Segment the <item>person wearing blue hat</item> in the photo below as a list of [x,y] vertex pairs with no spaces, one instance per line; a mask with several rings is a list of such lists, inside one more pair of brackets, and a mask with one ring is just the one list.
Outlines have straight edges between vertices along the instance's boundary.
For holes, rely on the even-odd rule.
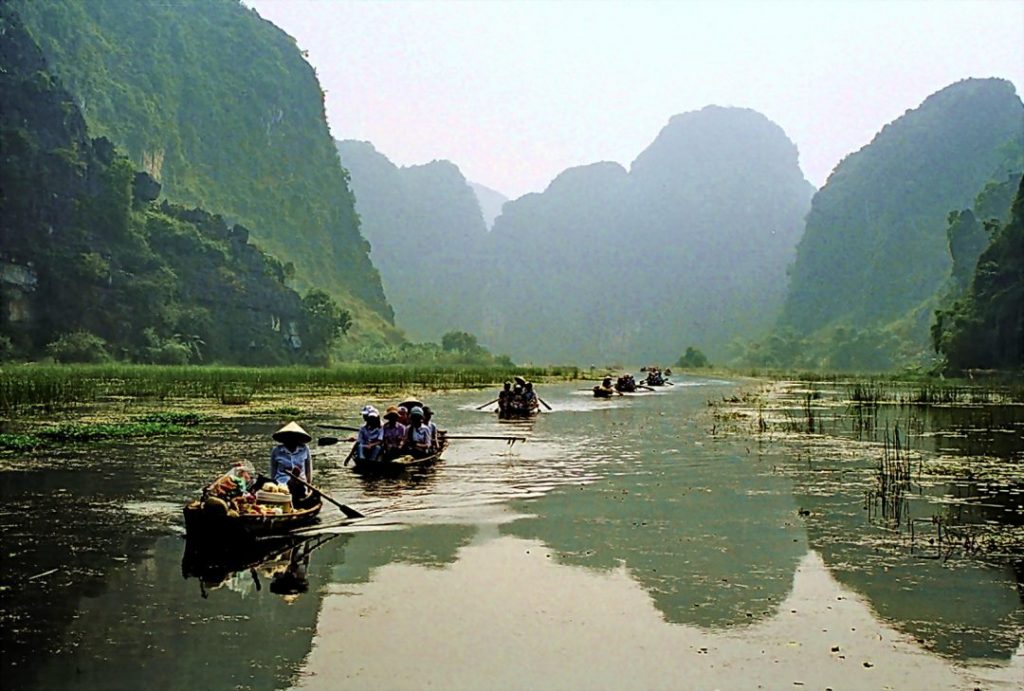
[[432,451],[432,436],[431,429],[424,422],[424,412],[422,407],[416,406],[409,411],[409,425],[406,431],[405,452],[416,458],[423,458],[430,455]]

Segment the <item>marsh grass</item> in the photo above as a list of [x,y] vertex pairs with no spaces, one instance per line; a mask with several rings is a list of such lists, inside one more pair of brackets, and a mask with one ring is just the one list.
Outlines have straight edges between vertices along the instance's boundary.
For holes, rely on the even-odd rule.
[[286,391],[311,390],[335,393],[362,393],[417,389],[436,390],[486,387],[512,377],[515,373],[534,380],[578,378],[579,371],[576,367],[514,368],[494,366],[445,366],[369,365],[353,364],[324,368],[300,367],[256,368],[209,366],[198,367],[114,364],[92,365],[45,365],[30,364],[0,367],[0,414],[11,417],[33,408],[50,411],[110,398],[160,400],[172,398],[207,398],[229,405],[247,404],[258,396]]

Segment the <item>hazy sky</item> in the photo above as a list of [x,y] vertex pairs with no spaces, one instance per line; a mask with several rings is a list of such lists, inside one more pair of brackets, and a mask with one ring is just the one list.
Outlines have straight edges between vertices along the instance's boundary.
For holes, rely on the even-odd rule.
[[448,158],[469,178],[513,197],[544,189],[554,176],[568,167],[609,159],[627,166],[655,137],[671,116],[712,104],[750,107],[778,123],[799,148],[802,170],[819,187],[841,158],[867,144],[878,130],[935,91],[961,78],[999,76],[1024,86],[1024,0],[917,1],[665,2],[445,2],[244,0],[264,17],[294,36],[316,70],[326,94],[328,119],[335,138],[368,140],[399,166]]

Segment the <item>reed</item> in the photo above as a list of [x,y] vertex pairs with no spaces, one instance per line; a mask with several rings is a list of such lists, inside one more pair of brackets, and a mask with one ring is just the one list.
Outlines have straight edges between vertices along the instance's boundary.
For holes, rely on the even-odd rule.
[[348,364],[325,368],[303,367],[254,368],[219,366],[172,366],[113,364],[91,365],[29,365],[4,366],[0,371],[0,413],[9,418],[28,408],[58,409],[111,397],[135,399],[209,398],[228,404],[247,403],[260,394],[310,389],[338,393],[355,393],[418,389],[435,390],[486,387],[519,374],[531,380],[572,379],[579,377],[579,368],[569,367],[439,366],[377,365]]

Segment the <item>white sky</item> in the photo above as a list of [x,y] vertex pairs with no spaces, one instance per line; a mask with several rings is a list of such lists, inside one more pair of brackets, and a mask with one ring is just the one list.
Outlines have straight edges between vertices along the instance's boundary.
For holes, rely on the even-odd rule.
[[572,166],[612,159],[628,167],[673,115],[713,104],[754,108],[780,125],[799,148],[802,170],[819,187],[841,158],[867,144],[879,129],[939,89],[962,78],[998,76],[1024,86],[1024,0],[903,0],[730,2],[436,1],[245,0],[246,4],[296,38],[317,71],[326,95],[328,119],[335,138],[367,140],[399,166],[449,159],[469,178],[513,197],[543,189],[560,171]]

